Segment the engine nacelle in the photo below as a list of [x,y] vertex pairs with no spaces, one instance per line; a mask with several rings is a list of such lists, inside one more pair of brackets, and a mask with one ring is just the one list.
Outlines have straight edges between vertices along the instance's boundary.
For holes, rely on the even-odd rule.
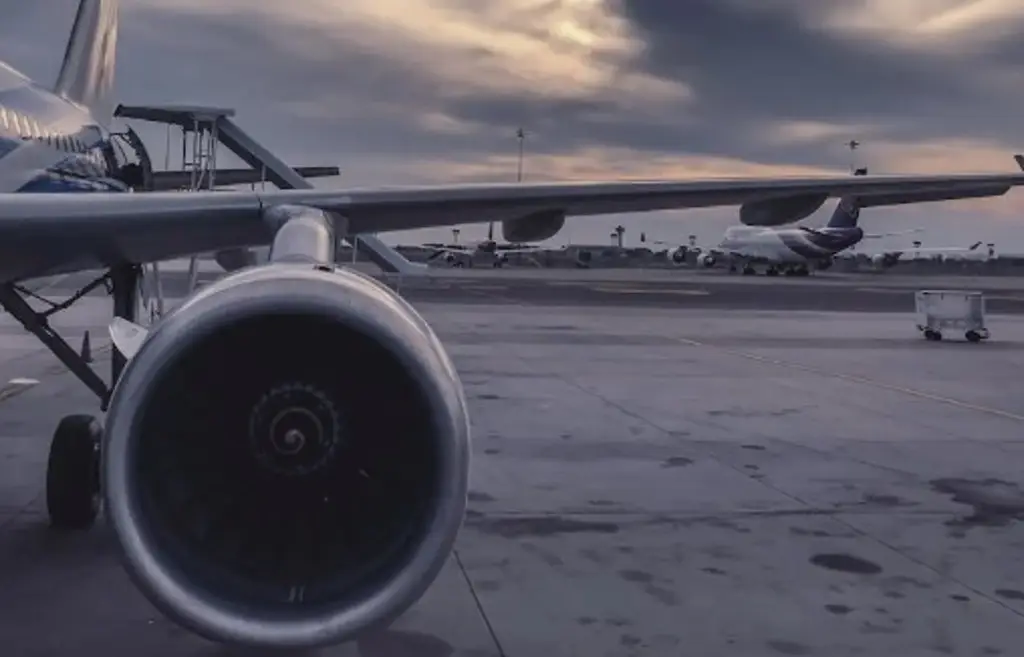
[[688,250],[684,247],[679,247],[671,252],[671,257],[672,261],[676,264],[685,264],[687,259]]
[[431,584],[447,559],[465,511],[470,453],[468,413],[461,383],[451,362],[432,330],[411,306],[368,276],[310,264],[277,264],[239,271],[205,288],[164,319],[147,338],[117,383],[107,421],[101,461],[107,514],[122,547],[127,570],[142,592],[169,617],[209,639],[267,647],[317,646],[348,640],[367,628],[384,626],[415,602]]
[[778,226],[798,221],[809,216],[819,209],[827,199],[828,195],[818,194],[810,194],[750,202],[743,204],[740,209],[740,219],[743,224],[753,226]]
[[502,233],[505,241],[516,244],[523,243],[544,241],[553,237],[561,230],[565,223],[565,213],[559,209],[550,211],[540,211],[521,217],[506,220],[502,222]]
[[716,259],[713,255],[706,253],[699,255],[697,261],[701,266],[709,268],[714,266],[716,262]]

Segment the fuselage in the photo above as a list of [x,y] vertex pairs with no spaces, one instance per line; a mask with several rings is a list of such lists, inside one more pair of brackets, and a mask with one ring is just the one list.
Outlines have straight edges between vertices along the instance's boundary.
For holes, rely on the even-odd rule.
[[778,229],[748,226],[733,226],[727,230],[718,248],[725,253],[755,262],[795,264],[829,260],[842,251],[860,242],[865,234],[859,226],[841,227],[827,227],[815,229],[801,227]]
[[128,187],[113,177],[119,166],[117,153],[111,142],[109,131],[87,109],[65,99],[36,84],[6,64],[0,62],[0,192],[74,192],[114,192],[127,191]]

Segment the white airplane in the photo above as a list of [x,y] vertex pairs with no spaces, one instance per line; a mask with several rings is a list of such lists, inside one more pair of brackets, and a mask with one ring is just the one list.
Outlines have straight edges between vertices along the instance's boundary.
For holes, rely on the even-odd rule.
[[805,226],[782,228],[740,225],[729,227],[717,247],[705,248],[696,246],[694,236],[690,236],[689,246],[681,246],[671,253],[673,261],[680,264],[686,261],[690,253],[695,254],[697,265],[711,267],[721,260],[727,260],[732,271],[742,267],[743,274],[755,274],[755,264],[766,264],[765,274],[772,276],[782,273],[789,275],[808,275],[812,268],[824,269],[829,267],[838,254],[856,245],[864,239],[879,238],[916,232],[920,229],[886,233],[866,233],[857,224],[860,214],[860,202],[854,198],[842,198],[828,223],[823,228],[812,228]]
[[980,249],[984,242],[978,241],[967,247],[946,246],[942,247],[922,247],[920,241],[915,241],[911,248],[905,249],[889,250],[868,256],[871,263],[875,268],[884,269],[894,266],[902,259],[918,260],[923,259],[939,259],[985,261],[995,258],[994,244],[988,244],[986,249]]
[[[45,485],[50,522],[57,528],[88,528],[102,504],[133,582],[167,617],[210,639],[257,647],[298,648],[339,643],[392,621],[423,595],[447,560],[464,515],[469,474],[470,428],[465,394],[452,362],[430,327],[408,303],[373,279],[335,265],[336,241],[353,235],[500,220],[508,242],[539,242],[557,234],[567,217],[739,204],[750,220],[778,224],[801,218],[831,197],[916,191],[1003,193],[1024,183],[1024,174],[698,180],[659,182],[475,185],[393,189],[155,192],[127,193],[130,169],[118,159],[111,132],[118,10],[117,0],[81,0],[56,85],[38,85],[4,64],[0,69],[0,305],[38,338],[101,399],[105,423],[85,414],[62,418],[51,442]],[[112,388],[26,301],[21,281],[61,273],[98,269],[106,273],[89,288],[108,282],[114,299]],[[193,294],[148,330],[135,322],[141,264],[251,246],[270,246],[266,264],[243,267]],[[185,109],[149,108],[154,117]],[[149,161],[140,139],[135,154]]]
[[494,239],[493,232],[494,226],[493,222],[489,222],[487,239],[470,245],[447,244],[437,243],[425,243],[421,246],[436,249],[427,259],[432,260],[440,258],[452,266],[459,267],[469,264],[476,258],[487,256],[491,257],[493,267],[498,268],[507,263],[509,254],[529,253],[538,251],[540,247],[530,245],[509,243],[505,244],[497,243]]

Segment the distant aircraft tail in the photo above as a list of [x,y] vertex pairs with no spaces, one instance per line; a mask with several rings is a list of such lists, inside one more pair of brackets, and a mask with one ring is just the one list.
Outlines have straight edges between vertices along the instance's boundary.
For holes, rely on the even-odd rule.
[[860,210],[859,203],[855,198],[849,197],[842,197],[837,205],[826,227],[835,228],[849,228],[857,226]]
[[112,118],[113,108],[112,94],[114,85],[118,20],[118,0],[80,0],[77,12],[54,90],[56,94],[88,108],[99,121],[108,121]]

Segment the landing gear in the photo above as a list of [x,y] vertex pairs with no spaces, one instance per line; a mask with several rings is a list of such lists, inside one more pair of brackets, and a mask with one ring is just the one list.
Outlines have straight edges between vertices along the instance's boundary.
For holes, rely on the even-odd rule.
[[765,274],[767,276],[773,277],[779,275],[779,269],[773,266],[770,266],[766,269]]
[[68,530],[87,529],[93,524],[100,510],[99,453],[102,429],[97,419],[88,415],[69,415],[59,422],[51,443],[46,474],[46,502],[51,526],[57,529]]
[[742,268],[742,275],[755,275],[756,271],[752,265],[748,264],[744,264]]
[[[24,328],[35,336],[81,381],[100,398],[102,411],[107,409],[113,385],[118,379],[126,363],[125,358],[114,350],[111,360],[111,386],[107,384],[90,365],[88,359],[73,348],[48,323],[49,317],[72,306],[75,302],[103,285],[113,296],[113,315],[134,322],[137,317],[141,268],[136,265],[122,265],[111,269],[107,274],[94,280],[62,303],[55,303],[15,284],[0,285],[0,306],[21,323]],[[90,527],[99,512],[100,500],[99,457],[102,440],[102,429],[98,419],[87,415],[71,415],[62,420],[55,431],[50,448],[46,477],[47,507],[52,527],[64,529],[84,529]],[[29,296],[50,306],[42,311],[37,311],[25,300]]]

